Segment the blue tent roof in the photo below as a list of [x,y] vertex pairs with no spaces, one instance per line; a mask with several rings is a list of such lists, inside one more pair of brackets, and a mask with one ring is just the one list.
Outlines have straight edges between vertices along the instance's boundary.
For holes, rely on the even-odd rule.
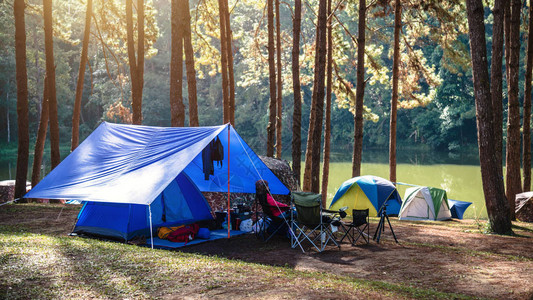
[[[228,165],[230,173],[230,192],[255,193],[255,180],[266,179],[273,194],[288,194],[289,190],[268,168],[229,124],[209,127],[159,127],[115,124],[104,122],[95,131],[24,197],[29,198],[70,199],[83,201],[140,204],[150,205],[181,172],[185,172],[200,191],[228,192]],[[225,154],[221,166],[215,164],[214,173],[208,180],[204,179],[202,160],[202,151],[217,135],[224,148]]]

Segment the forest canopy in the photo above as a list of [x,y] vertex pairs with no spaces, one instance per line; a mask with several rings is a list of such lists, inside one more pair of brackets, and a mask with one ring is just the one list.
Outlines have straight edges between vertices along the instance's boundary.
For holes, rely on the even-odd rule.
[[[455,151],[466,145],[476,146],[475,108],[468,55],[468,44],[464,3],[452,1],[444,3],[411,1],[404,9],[403,36],[400,42],[401,53],[399,103],[397,136],[399,146],[417,147],[422,145],[436,149]],[[131,87],[126,42],[125,1],[94,1],[80,123],[80,141],[103,121],[131,123]],[[232,33],[235,82],[235,127],[254,149],[263,155],[267,137],[269,90],[266,13],[266,1],[229,1],[230,19]],[[366,76],[364,148],[388,148],[390,98],[391,94],[393,16],[391,6],[385,1],[368,4],[365,58]],[[358,4],[354,1],[340,1],[332,17],[334,57],[332,123],[332,151],[350,151],[353,145],[354,109],[355,98]],[[144,40],[145,59],[142,109],[144,125],[169,126],[171,121],[169,98],[169,65],[171,50],[170,0],[145,1]],[[200,1],[190,2],[191,29],[197,79],[198,114],[200,126],[223,123],[218,7],[217,1]],[[79,56],[84,27],[85,0],[53,1],[54,21],[54,47],[60,140],[61,144],[68,144],[79,65]],[[0,1],[0,66],[0,144],[15,143],[17,134],[13,1]],[[27,59],[30,138],[34,141],[37,131],[44,88],[45,52],[43,33],[42,2],[29,0],[26,9]],[[300,76],[302,91],[302,124],[308,124],[313,83],[317,1],[303,1],[302,11],[300,63]],[[283,153],[290,153],[293,102],[291,60],[292,30],[294,8],[282,3],[280,9],[282,76],[283,88],[282,125]],[[307,126],[302,126],[302,141],[307,135]],[[184,87],[183,98],[189,97]],[[492,18],[489,11],[485,18]],[[489,24],[487,34],[491,33]]]

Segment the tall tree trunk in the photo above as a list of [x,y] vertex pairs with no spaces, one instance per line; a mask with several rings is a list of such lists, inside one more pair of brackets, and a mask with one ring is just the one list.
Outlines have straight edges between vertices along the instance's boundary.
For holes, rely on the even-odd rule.
[[7,108],[6,111],[6,122],[7,140],[8,145],[11,141],[11,130],[9,108],[9,95],[10,97],[9,89],[8,89],[6,97]]
[[524,90],[523,117],[523,170],[524,176],[523,187],[523,191],[531,191],[531,125],[531,87],[533,64],[533,0],[529,0],[529,11],[528,36],[528,40],[526,54],[526,68]]
[[184,29],[183,42],[185,55],[185,59],[187,78],[188,92],[189,114],[189,126],[194,127],[199,126],[198,109],[197,98],[196,75],[194,63],[194,51],[192,46],[190,11],[189,4],[188,0],[183,0],[183,9],[184,21],[183,19]]
[[281,51],[281,33],[280,16],[280,12],[279,8],[280,0],[275,0],[276,27],[276,44],[277,66],[277,95],[276,107],[277,111],[276,126],[276,157],[281,160],[282,150],[282,74]]
[[228,67],[227,56],[227,49],[225,19],[224,0],[218,0],[219,8],[220,37],[221,64],[222,85],[223,99],[223,122],[226,123],[230,122],[229,105],[228,77],[228,73],[227,71]]
[[327,5],[326,0],[319,0],[319,7],[317,29],[317,38],[316,42],[317,48],[315,55],[315,66],[312,101],[312,107],[310,115],[310,121],[307,147],[306,152],[306,164],[304,176],[304,190],[306,186],[312,193],[319,193],[320,187],[320,180],[319,176],[320,170],[320,154],[323,116],[324,102],[325,72],[326,58],[326,35]]
[[130,68],[131,81],[132,107],[133,114],[132,119],[132,123],[138,125],[142,124],[142,101],[143,85],[144,63],[144,5],[143,0],[137,0],[137,28],[138,32],[137,45],[137,54],[135,54],[135,47],[133,37],[133,25],[132,0],[126,0],[127,39],[128,57]]
[[137,49],[137,90],[138,96],[135,98],[137,102],[132,105],[133,109],[133,124],[142,124],[143,117],[142,112],[142,105],[144,77],[144,0],[137,0],[137,26],[138,32],[137,44],[138,42]]
[[354,144],[352,162],[352,177],[360,176],[361,174],[362,155],[363,135],[363,110],[364,96],[365,82],[364,75],[365,77],[364,60],[365,44],[366,14],[366,0],[359,0],[359,7],[358,32],[357,64],[357,70],[356,77],[357,75],[356,96],[355,104],[354,125]]
[[494,119],[494,133],[497,161],[499,162],[498,166],[500,177],[503,176],[503,170],[502,165],[503,157],[502,148],[503,138],[502,123],[503,118],[502,85],[503,78],[502,69],[504,33],[504,7],[506,0],[495,0],[493,14],[494,18],[493,31],[492,52],[491,69],[491,90]]
[[489,221],[493,231],[501,234],[511,232],[511,226],[509,210],[509,205],[506,199],[502,178],[499,176],[496,158],[494,141],[493,118],[486,48],[484,20],[484,10],[481,0],[467,0],[467,12],[468,18],[474,88],[478,134],[478,139],[481,171],[483,188]]
[[52,0],[43,0],[44,29],[45,35],[46,69],[46,75],[48,82],[49,119],[50,125],[51,163],[51,168],[53,169],[60,163],[59,138],[58,110],[57,105],[55,73],[55,68],[53,46],[53,39]]
[[172,0],[171,5],[171,53],[170,76],[170,97],[171,119],[171,126],[176,127],[183,127],[184,125],[185,115],[182,94],[183,62],[182,63],[183,55],[183,39],[180,28],[182,23],[180,10],[184,8],[180,5],[180,0]]
[[41,113],[40,120],[37,137],[34,150],[34,154],[33,167],[31,181],[32,187],[36,186],[40,180],[40,174],[42,162],[43,153],[46,139],[47,129],[49,117],[49,111],[48,90],[47,83],[48,79],[45,77],[44,85],[43,98],[41,108]]
[[[81,109],[81,105],[84,83],[85,69],[87,62],[89,39],[91,23],[92,9],[92,0],[87,0],[86,14],[85,19],[85,24],[83,42],[78,75],[74,105],[72,120],[71,150],[71,152],[75,150],[79,143],[79,125]],[[32,183],[33,181],[33,175],[32,177]]]
[[267,157],[274,157],[274,146],[276,126],[277,99],[276,94],[276,68],[275,64],[274,27],[274,13],[273,0],[267,0],[268,38],[268,53],[269,75],[270,98],[269,111],[269,120],[267,128]]
[[510,42],[511,14],[511,10],[510,6],[511,4],[511,0],[503,0],[504,12],[504,27],[505,49],[505,54],[504,52],[505,57],[506,73],[506,78],[508,82],[509,80],[509,75],[510,65],[509,67],[510,59]]
[[519,83],[518,79],[519,75],[520,36],[520,18],[521,0],[511,0],[510,41],[509,79],[508,82],[508,110],[507,133],[506,162],[506,196],[509,202],[510,210],[511,220],[515,220],[515,195],[521,192],[520,155],[520,121],[519,92]]
[[226,41],[227,68],[228,76],[228,91],[229,95],[228,100],[228,116],[230,124],[235,124],[235,86],[233,65],[232,34],[230,23],[229,6],[227,0],[223,0],[224,4],[225,25]]
[[[332,86],[333,52],[332,23],[332,18],[327,18],[327,59],[326,82],[327,80],[326,89],[326,96],[324,140],[323,168],[322,171],[322,185],[321,190],[323,207],[326,207],[329,176],[330,151],[331,133],[331,108]],[[331,10],[332,0],[327,0],[327,15],[331,16]]]
[[18,136],[17,171],[16,170],[15,198],[21,198],[26,192],[26,184],[28,167],[29,151],[29,124],[27,75],[26,62],[26,46],[25,17],[24,13],[25,7],[25,0],[14,0],[15,39],[15,53],[16,73],[17,95],[17,114]]
[[126,0],[126,11],[127,33],[127,46],[128,58],[130,73],[131,90],[132,104],[132,108],[134,117],[133,120],[133,124],[138,124],[135,117],[138,117],[138,106],[139,100],[137,99],[139,96],[138,85],[138,81],[137,60],[135,54],[135,48],[133,36],[133,23],[132,0]]
[[390,126],[389,149],[389,164],[390,172],[389,177],[390,181],[395,182],[397,181],[396,176],[396,137],[397,115],[398,94],[399,66],[400,42],[399,38],[401,27],[401,4],[400,0],[396,0],[395,5],[394,37],[393,62],[392,94],[391,101]]
[[298,183],[300,183],[301,177],[301,108],[302,102],[301,97],[300,74],[299,66],[300,44],[301,16],[301,0],[295,0],[293,27],[292,67],[293,87],[294,99],[292,141],[292,149],[293,171]]

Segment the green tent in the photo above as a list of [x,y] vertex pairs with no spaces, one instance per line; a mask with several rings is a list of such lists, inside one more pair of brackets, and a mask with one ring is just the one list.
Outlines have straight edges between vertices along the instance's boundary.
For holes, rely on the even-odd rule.
[[451,219],[451,214],[448,202],[446,191],[441,189],[430,187],[413,187],[406,190],[404,200],[401,207],[399,215],[399,220],[442,220]]

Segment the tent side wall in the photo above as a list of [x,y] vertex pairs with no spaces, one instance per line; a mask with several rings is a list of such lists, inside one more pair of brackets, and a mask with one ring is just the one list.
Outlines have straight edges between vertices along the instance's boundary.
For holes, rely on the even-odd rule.
[[349,208],[346,211],[348,215],[352,215],[352,209],[369,209],[369,215],[373,217],[377,216],[377,211],[372,202],[368,198],[359,185],[353,184],[344,194],[344,195],[337,199],[334,203],[329,205],[329,209],[336,210],[346,206]]
[[[83,234],[125,241],[138,236],[150,236],[149,208],[147,205],[92,202],[88,202],[80,213],[78,220],[73,232],[79,234]],[[154,230],[162,226],[172,226],[192,223],[204,220],[212,220],[211,210],[206,200],[197,188],[185,174],[181,172],[150,205],[152,213],[152,226]]]

